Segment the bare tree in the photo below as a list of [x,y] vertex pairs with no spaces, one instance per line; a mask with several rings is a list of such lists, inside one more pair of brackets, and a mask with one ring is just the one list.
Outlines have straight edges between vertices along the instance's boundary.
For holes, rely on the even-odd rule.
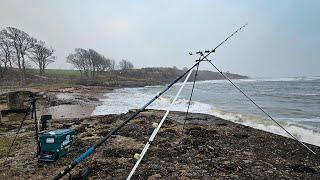
[[6,68],[8,64],[11,69],[12,67],[13,57],[13,53],[14,53],[12,49],[11,44],[9,40],[5,35],[5,34],[4,30],[1,30],[0,33],[0,51],[2,55],[2,61],[4,65],[5,69]]
[[29,56],[31,61],[32,61],[39,67],[39,71],[40,75],[44,75],[46,67],[51,63],[55,61],[56,57],[53,54],[55,50],[46,46],[45,42],[41,41],[34,43],[32,50],[31,48],[30,53],[30,55]]
[[119,66],[121,70],[127,70],[132,69],[135,67],[133,65],[130,61],[126,60],[122,59],[124,60],[122,60],[119,62]]
[[96,51],[92,49],[87,50],[79,48],[75,48],[75,53],[69,54],[67,58],[67,62],[73,64],[74,67],[80,71],[81,75],[84,74],[89,78],[93,79],[97,76],[98,72],[102,72],[110,69],[112,65],[112,61],[109,59],[100,54]]
[[8,27],[3,30],[3,32],[2,32],[7,39],[8,39],[11,44],[12,47],[14,47],[15,52],[17,60],[17,64],[22,76],[22,80],[23,82],[25,81],[26,65],[26,60],[25,58],[27,53],[32,47],[35,41],[35,39],[31,37],[25,32],[16,28],[12,27]]
[[77,54],[72,54],[72,53],[68,55],[66,59],[67,59],[67,63],[69,63],[73,65],[74,67],[74,68],[78,69],[82,77],[83,73],[83,68],[82,63],[80,59]]
[[109,69],[111,70],[115,70],[116,66],[116,61],[112,59],[110,59],[110,65]]
[[103,71],[111,70],[111,59],[107,58],[102,55],[99,56],[101,56],[99,61],[97,65],[97,71],[100,73],[105,72]]
[[72,53],[67,56],[67,62],[72,64],[75,68],[79,70],[81,74],[82,77],[83,73],[85,76],[89,77],[88,70],[89,72],[89,69],[87,61],[88,57],[88,53],[87,50],[80,48],[76,48],[75,51],[75,53]]
[[[6,69],[4,62],[3,56],[4,57],[3,53],[0,51],[0,79],[2,79],[5,73]],[[3,66],[5,67],[2,67]]]
[[88,52],[88,60],[87,62],[89,66],[90,74],[91,72],[91,76],[92,80],[94,78],[96,74],[97,68],[98,65],[100,60],[102,60],[99,58],[101,58],[99,53],[92,49],[90,49],[86,52]]
[[10,43],[6,37],[3,30],[1,30],[0,33],[0,78],[2,78],[6,72],[9,64],[10,68],[12,68],[12,53],[13,55],[12,49],[10,45]]

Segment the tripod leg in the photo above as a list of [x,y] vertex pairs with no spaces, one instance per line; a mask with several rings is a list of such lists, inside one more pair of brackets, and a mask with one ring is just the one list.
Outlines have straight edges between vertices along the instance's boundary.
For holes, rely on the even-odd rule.
[[188,106],[184,122],[183,126],[183,130],[184,129],[186,122],[188,116],[189,110],[190,107],[193,94],[196,80],[198,73],[199,65],[198,63],[197,68],[195,74],[194,80],[193,83],[192,89],[189,100],[188,105]]
[[37,149],[36,156],[38,156],[40,152],[40,144],[38,136],[38,122],[36,112],[36,101],[35,99],[32,103],[32,109],[34,117],[35,125],[35,138],[37,145]]
[[29,114],[32,106],[31,102],[28,108],[27,108],[24,116],[17,131],[13,140],[8,151],[7,156],[8,157],[13,146],[17,137],[17,136],[19,133],[21,129],[26,118]]

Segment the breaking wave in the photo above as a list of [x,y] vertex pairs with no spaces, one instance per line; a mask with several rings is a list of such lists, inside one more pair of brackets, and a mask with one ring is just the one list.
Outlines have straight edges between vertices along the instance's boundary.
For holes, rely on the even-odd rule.
[[[141,88],[130,88],[118,89],[104,95],[105,99],[101,99],[102,105],[96,107],[92,115],[101,115],[126,113],[131,109],[138,109],[155,96],[155,95],[159,89],[159,87],[156,92],[154,87],[145,87]],[[288,137],[288,135],[279,127],[269,119],[262,118],[255,116],[246,115],[234,112],[223,111],[217,108],[212,105],[195,101],[192,101],[189,111],[195,113],[201,113],[213,115],[220,118],[269,132]],[[280,118],[278,120],[285,128],[299,139],[308,143],[320,146],[320,127],[309,126],[309,125],[298,123],[302,121],[320,123],[320,118],[313,119],[289,118],[288,119]],[[172,101],[171,96],[163,95],[148,107],[148,109],[153,109],[166,110],[168,106]],[[186,111],[188,104],[188,99],[180,98],[175,103],[172,109],[174,111]]]
[[261,78],[249,79],[251,78],[247,79],[241,79],[237,81],[240,81],[252,82],[263,81],[278,82],[282,82],[299,81],[313,81],[320,80],[320,77],[316,76],[307,76],[305,77],[296,77],[280,78]]
[[[211,114],[217,117],[248,126],[276,134],[287,137],[289,137],[289,136],[285,131],[275,124],[272,120],[268,119],[266,119],[254,116],[239,114],[238,113],[226,112],[217,109],[213,109]],[[281,119],[277,119],[283,127],[300,140],[304,142],[320,146],[320,129],[316,130],[314,130],[307,126],[301,126],[300,124],[296,123],[281,121]],[[314,120],[314,122],[319,122],[320,119],[316,119],[318,120]]]

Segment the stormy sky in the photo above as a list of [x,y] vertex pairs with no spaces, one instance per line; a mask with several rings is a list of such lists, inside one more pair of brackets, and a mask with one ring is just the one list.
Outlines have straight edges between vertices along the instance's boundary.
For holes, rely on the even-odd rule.
[[[314,0],[306,1],[290,0],[248,1],[231,0],[227,1],[219,0],[163,0],[159,1],[143,0],[120,0],[116,1],[86,0],[0,0],[0,28],[12,26],[23,30],[33,36],[44,41],[56,49],[57,61],[49,66],[49,68],[72,68],[71,64],[66,64],[66,56],[76,48],[93,48],[105,56],[116,60],[127,59],[133,62],[136,67],[156,67],[160,66],[169,67],[176,66],[180,68],[187,67],[193,64],[196,57],[189,56],[188,52],[213,48],[233,31],[247,22],[250,24],[227,43],[218,49],[212,58],[215,64],[223,70],[248,75],[254,77],[283,77],[306,76],[320,76],[320,10],[320,1]],[[209,64],[203,63],[201,69],[210,69]]]

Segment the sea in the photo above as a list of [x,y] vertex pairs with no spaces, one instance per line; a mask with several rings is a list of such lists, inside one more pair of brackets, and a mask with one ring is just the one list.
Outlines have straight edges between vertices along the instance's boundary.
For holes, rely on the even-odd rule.
[[[301,141],[320,146],[320,77],[296,77],[292,78],[253,78],[232,81],[239,87],[278,122]],[[189,112],[209,114],[234,122],[272,133],[284,136],[289,137],[286,133],[264,114],[226,80],[210,80],[206,81],[197,81],[195,87]],[[129,109],[137,109],[141,107],[145,104],[166,86],[145,86],[147,87],[117,89],[109,93],[104,94],[101,105],[96,107],[91,115],[101,115],[127,113]],[[166,110],[180,87],[182,83],[178,83],[147,108],[152,109]],[[186,112],[192,87],[192,82],[188,82],[182,91],[178,99],[173,106],[172,110]]]

